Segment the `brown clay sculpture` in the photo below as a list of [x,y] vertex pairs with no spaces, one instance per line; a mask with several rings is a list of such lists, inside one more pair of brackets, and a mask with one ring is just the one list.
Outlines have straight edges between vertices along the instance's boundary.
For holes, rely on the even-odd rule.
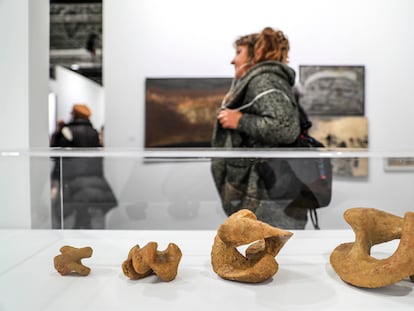
[[[330,257],[330,262],[333,268],[342,280],[357,287],[370,288],[377,288],[391,285],[404,279],[410,277],[411,281],[414,282],[414,212],[406,212],[403,218],[372,208],[350,208],[344,214],[345,220],[349,223],[353,230],[355,235],[355,242],[347,243],[342,244],[335,248]],[[382,243],[390,241],[395,239],[400,239],[398,247],[390,257],[383,259],[376,259],[370,255],[372,246]]]
[[172,281],[176,277],[178,270],[178,266],[182,256],[180,248],[175,243],[170,243],[165,251],[157,251],[158,246],[156,242],[150,242],[141,249],[138,244],[130,249],[128,256],[128,258],[123,262],[122,267],[123,272],[128,278],[136,280],[146,277],[152,274],[156,274],[160,279],[167,282]]
[[[273,227],[263,222],[258,221],[254,213],[247,209],[243,209],[231,215],[218,229],[211,252],[211,260],[214,271],[221,277],[225,279],[236,281],[252,283],[258,283],[267,280],[277,273],[278,267],[275,257],[293,233],[288,231]],[[243,256],[237,248],[244,245],[248,246]]]
[[91,269],[85,266],[81,262],[81,258],[88,258],[92,256],[93,249],[89,247],[77,248],[70,246],[64,246],[60,249],[61,255],[54,256],[54,266],[57,271],[62,275],[67,275],[73,273],[78,274],[83,276],[87,276],[90,272]]

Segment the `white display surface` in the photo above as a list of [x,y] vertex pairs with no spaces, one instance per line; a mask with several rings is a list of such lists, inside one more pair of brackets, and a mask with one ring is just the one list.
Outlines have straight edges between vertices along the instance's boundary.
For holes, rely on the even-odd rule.
[[[297,309],[304,310],[412,310],[414,303],[414,284],[407,279],[388,287],[377,289],[361,289],[344,283],[335,273],[329,263],[329,255],[338,244],[355,240],[352,230],[291,231],[295,233],[276,257],[279,264],[279,271],[271,280],[258,284],[239,283],[222,279],[213,272],[210,260],[210,253],[216,231],[164,231],[62,230],[0,230],[0,310],[122,310],[293,310]],[[160,281],[155,275],[139,280],[130,280],[123,274],[121,266],[131,247],[137,244],[142,247],[152,240],[158,243],[158,250],[164,250],[171,241],[181,248],[183,254],[176,279],[170,282]],[[62,276],[54,269],[53,258],[60,254],[59,249],[65,245],[80,247],[89,246],[93,248],[93,257],[83,259],[82,263],[91,268],[91,273],[85,277],[72,275]],[[378,258],[386,258],[394,252],[399,240],[374,247],[372,255]]]

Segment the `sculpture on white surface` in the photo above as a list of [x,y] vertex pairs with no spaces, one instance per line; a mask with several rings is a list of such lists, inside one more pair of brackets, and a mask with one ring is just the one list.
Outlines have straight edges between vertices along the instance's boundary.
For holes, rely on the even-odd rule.
[[175,243],[170,243],[165,251],[157,251],[158,246],[156,242],[150,242],[141,249],[138,244],[130,249],[128,257],[123,263],[122,266],[123,273],[129,278],[134,280],[143,278],[153,274],[155,274],[162,280],[167,282],[172,281],[176,277],[178,270],[178,266],[180,262],[182,255],[180,248]]
[[[211,252],[211,260],[214,271],[221,277],[225,279],[243,282],[256,283],[264,281],[270,278],[277,273],[279,267],[275,257],[293,233],[288,231],[273,227],[263,222],[257,220],[256,215],[248,209],[242,209],[229,217],[218,229]],[[244,245],[249,245],[243,256],[237,248]]]
[[76,248],[71,246],[63,246],[60,250],[61,254],[54,257],[54,266],[57,271],[62,275],[67,275],[73,273],[79,274],[83,276],[87,276],[90,273],[91,269],[85,266],[81,263],[81,259],[91,257],[93,251],[91,247]]
[[[372,208],[350,208],[344,214],[344,218],[351,226],[355,234],[355,242],[341,244],[335,248],[330,257],[330,262],[333,268],[343,281],[358,287],[371,288],[377,288],[391,285],[404,279],[409,277],[414,283],[414,212],[406,212],[403,218],[394,215],[389,213]],[[370,255],[372,246],[382,243],[390,241],[396,239],[400,239],[399,245],[395,252],[387,258],[383,259],[376,259]]]

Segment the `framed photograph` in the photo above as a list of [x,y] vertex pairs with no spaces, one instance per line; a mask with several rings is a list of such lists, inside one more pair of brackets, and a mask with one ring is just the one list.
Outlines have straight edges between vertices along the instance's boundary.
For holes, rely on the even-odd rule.
[[300,102],[305,111],[310,115],[318,115],[345,116],[349,115],[364,116],[365,84],[365,66],[327,66],[299,65],[299,76],[301,92],[301,97]]
[[[345,117],[311,117],[312,125],[309,134],[322,143],[328,148],[351,148],[364,149],[368,148],[368,122],[366,117],[354,116],[349,116]],[[368,176],[368,158],[332,158],[333,170],[334,176],[351,177],[364,177]]]
[[216,114],[224,97],[229,90],[232,82],[232,78],[147,78],[145,87],[146,91],[145,106],[145,148],[166,147],[210,147],[213,130],[216,119]]
[[395,158],[397,157],[394,157],[390,158],[386,158],[384,161],[384,167],[385,171],[391,171],[406,172],[410,172],[414,171],[414,158],[410,157],[401,157]]

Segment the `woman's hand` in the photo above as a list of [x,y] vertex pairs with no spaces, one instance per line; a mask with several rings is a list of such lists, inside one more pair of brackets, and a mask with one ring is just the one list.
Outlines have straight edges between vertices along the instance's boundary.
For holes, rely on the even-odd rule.
[[223,128],[228,129],[237,129],[239,122],[240,119],[243,113],[237,110],[225,109],[220,111],[217,117],[218,120]]

